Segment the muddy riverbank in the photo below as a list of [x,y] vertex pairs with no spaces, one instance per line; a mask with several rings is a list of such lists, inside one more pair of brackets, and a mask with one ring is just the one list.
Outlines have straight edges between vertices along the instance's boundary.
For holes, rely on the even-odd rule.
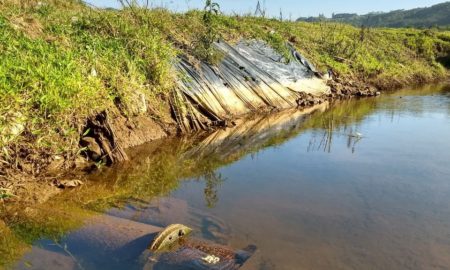
[[[5,202],[13,203],[19,201],[25,201],[41,203],[45,201],[62,190],[65,186],[61,182],[71,182],[76,181],[87,173],[94,171],[103,166],[109,166],[115,163],[124,162],[129,160],[126,150],[146,143],[168,137],[187,136],[193,136],[181,131],[174,120],[163,123],[152,119],[146,116],[131,117],[125,117],[117,112],[104,112],[87,120],[80,143],[81,149],[85,149],[81,155],[75,156],[58,155],[54,156],[36,152],[31,148],[29,153],[21,153],[22,157],[17,157],[17,163],[10,166],[3,164],[0,176],[0,186],[3,190]],[[340,78],[328,82],[330,89],[329,93],[318,95],[302,93],[297,100],[296,110],[309,112],[311,108],[322,104],[344,99],[379,96],[380,92],[375,88],[360,82],[350,80],[346,82]],[[231,120],[211,126],[201,132],[212,132],[217,129],[235,127],[237,122],[241,122],[255,117],[255,112]],[[258,113],[268,115],[278,110],[263,110]]]

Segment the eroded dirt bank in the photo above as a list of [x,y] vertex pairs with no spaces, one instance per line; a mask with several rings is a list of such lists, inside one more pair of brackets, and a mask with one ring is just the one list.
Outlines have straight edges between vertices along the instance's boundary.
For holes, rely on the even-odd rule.
[[[70,188],[80,185],[77,180],[103,166],[107,166],[120,162],[126,162],[129,158],[126,150],[152,141],[168,137],[187,136],[192,136],[182,132],[174,119],[170,121],[160,121],[153,119],[149,116],[126,117],[117,112],[108,113],[104,112],[90,118],[86,122],[83,137],[80,141],[80,147],[87,149],[81,155],[74,157],[58,156],[54,157],[31,154],[11,168],[3,167],[0,176],[0,187],[3,193],[2,203],[11,203],[22,201],[33,203],[43,203],[66,188]],[[337,100],[357,98],[372,98],[380,95],[383,89],[379,89],[358,80],[336,78],[327,82],[330,89],[330,93],[319,95],[300,93],[296,107],[300,111],[328,102],[333,102]],[[215,126],[211,126],[201,132],[210,132],[214,130],[235,126],[236,121],[243,121],[254,114],[252,114],[224,123],[219,123]],[[270,110],[265,110],[260,113],[271,114]]]
[[[5,196],[4,201],[11,203],[20,200],[37,202],[41,203],[58,193],[65,187],[65,182],[69,182],[67,187],[71,187],[71,180],[77,180],[80,176],[95,170],[100,166],[110,165],[119,162],[126,162],[129,158],[125,150],[149,142],[167,137],[180,136],[189,136],[178,129],[175,121],[167,123],[154,120],[150,117],[142,116],[128,118],[116,113],[110,113],[104,112],[87,120],[87,124],[84,131],[84,135],[80,142],[80,147],[87,149],[83,154],[73,157],[55,156],[57,157],[46,156],[36,153],[27,153],[22,160],[13,167],[3,168],[0,175],[0,186],[4,191]],[[373,97],[381,93],[374,88],[357,82],[341,83],[337,80],[328,82],[331,88],[330,93],[317,96],[303,93],[297,101],[297,109],[301,110],[338,99],[346,99],[360,97]],[[215,126],[210,126],[206,132],[222,128],[233,127],[237,118],[229,122]],[[262,113],[271,113],[266,110]]]
[[[119,99],[115,101],[115,107],[101,112],[87,118],[84,124],[78,126],[79,138],[78,153],[68,152],[57,155],[44,148],[39,149],[32,145],[33,135],[29,136],[30,144],[26,148],[20,146],[9,154],[9,163],[2,163],[0,171],[2,195],[6,201],[25,200],[43,202],[62,188],[81,185],[76,175],[87,173],[99,167],[121,162],[126,162],[129,158],[125,150],[164,137],[180,135],[187,136],[198,131],[207,132],[217,129],[235,126],[235,121],[259,114],[268,114],[294,108],[303,109],[337,99],[379,95],[375,88],[351,81],[347,83],[334,77],[334,73],[322,74],[306,59],[290,46],[292,60],[288,61],[279,53],[262,41],[243,41],[232,46],[224,41],[214,44],[223,56],[223,60],[215,65],[204,63],[197,67],[184,58],[174,67],[180,78],[169,99],[157,109],[163,117],[154,117],[158,115],[142,93],[136,90],[129,101],[128,109],[138,114],[125,114],[123,109],[124,103]],[[17,123],[18,136],[27,136],[24,126]]]

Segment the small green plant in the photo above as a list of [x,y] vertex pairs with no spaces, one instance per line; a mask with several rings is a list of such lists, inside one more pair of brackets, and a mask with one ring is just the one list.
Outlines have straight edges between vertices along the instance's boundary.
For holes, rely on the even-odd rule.
[[218,3],[212,2],[212,0],[206,0],[203,17],[203,22],[206,28],[205,39],[205,48],[209,49],[210,48],[212,47],[212,43],[218,40],[219,36],[220,36],[216,28],[216,18],[220,11],[220,7]]
[[16,197],[11,191],[10,189],[4,188],[0,188],[0,201],[14,197]]
[[205,6],[202,19],[203,24],[205,28],[204,32],[200,34],[194,48],[195,53],[197,57],[201,60],[205,61],[210,64],[215,65],[219,63],[222,60],[223,56],[220,51],[215,48],[213,44],[214,42],[218,42],[220,38],[220,34],[217,28],[217,22],[220,11],[220,5],[212,0],[206,0]]

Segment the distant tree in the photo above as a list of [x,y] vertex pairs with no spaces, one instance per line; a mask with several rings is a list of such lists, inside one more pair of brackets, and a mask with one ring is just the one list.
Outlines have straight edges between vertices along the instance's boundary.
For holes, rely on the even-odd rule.
[[[426,8],[418,8],[410,10],[404,10],[402,9],[389,12],[371,12],[364,15],[360,15],[349,13],[333,14],[330,20],[347,23],[357,26],[374,27],[407,27],[426,28],[435,26],[442,27],[450,27],[450,2],[447,2],[439,4]],[[324,20],[324,16],[322,14],[317,17],[303,18],[297,19],[300,21],[320,21]]]

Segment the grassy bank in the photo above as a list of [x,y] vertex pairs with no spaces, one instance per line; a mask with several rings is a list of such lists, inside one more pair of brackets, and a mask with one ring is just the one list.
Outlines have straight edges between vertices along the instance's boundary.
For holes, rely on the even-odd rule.
[[[100,10],[89,7],[76,0],[49,0],[45,1],[25,0],[0,0],[0,114],[0,177],[2,167],[15,167],[25,171],[22,161],[42,160],[45,166],[56,154],[71,160],[80,153],[79,140],[88,117],[104,111],[129,117],[145,115],[163,123],[171,119],[168,101],[177,75],[171,67],[179,54],[187,55],[192,61],[209,60],[210,49],[207,43],[213,38],[220,37],[228,41],[236,41],[242,38],[253,38],[265,40],[280,52],[287,54],[285,40],[289,41],[324,72],[330,69],[343,78],[363,81],[384,89],[414,83],[431,81],[447,76],[448,58],[450,50],[450,32],[434,30],[394,29],[361,29],[350,26],[332,23],[297,23],[242,16],[215,16],[207,23],[201,11],[192,11],[185,14],[175,14],[165,10],[149,10],[133,7],[122,10]],[[138,106],[136,100],[145,100],[146,107]],[[40,168],[33,165],[33,173],[39,172]]]

